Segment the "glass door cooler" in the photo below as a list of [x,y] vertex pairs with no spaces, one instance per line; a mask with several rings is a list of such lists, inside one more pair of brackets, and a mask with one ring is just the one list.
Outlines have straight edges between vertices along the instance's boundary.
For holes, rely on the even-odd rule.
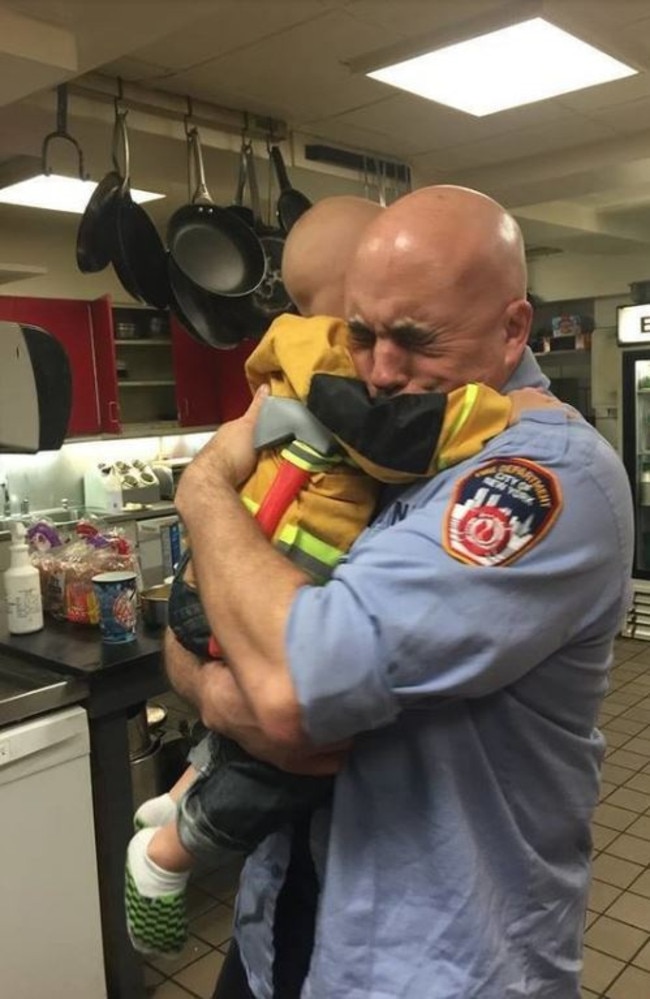
[[622,453],[633,495],[635,526],[635,544],[633,569],[634,589],[634,602],[627,618],[623,633],[631,637],[650,639],[650,349],[632,351],[628,349],[622,352]]

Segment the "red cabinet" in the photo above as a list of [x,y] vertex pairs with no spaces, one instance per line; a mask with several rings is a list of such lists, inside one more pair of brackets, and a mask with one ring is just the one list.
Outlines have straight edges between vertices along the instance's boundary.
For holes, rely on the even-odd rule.
[[210,427],[244,413],[251,397],[244,373],[244,362],[256,344],[248,340],[231,350],[217,350],[197,342],[173,316],[138,307],[114,308],[109,295],[94,301],[0,296],[0,319],[38,326],[52,334],[66,347],[72,370],[73,403],[67,436],[95,435],[101,433],[119,434],[138,425],[144,433],[171,431],[176,427]]
[[69,436],[97,434],[103,429],[97,380],[92,308],[94,303],[64,299],[31,298],[15,296],[0,296],[0,320],[8,321],[37,326],[52,334],[66,349],[70,361],[72,373],[72,410],[68,430]]
[[252,341],[246,341],[231,350],[218,350],[199,343],[189,335],[180,323],[172,318],[171,328],[179,421],[182,426],[214,425],[243,414],[251,399],[251,394],[244,372],[244,362],[256,344]]

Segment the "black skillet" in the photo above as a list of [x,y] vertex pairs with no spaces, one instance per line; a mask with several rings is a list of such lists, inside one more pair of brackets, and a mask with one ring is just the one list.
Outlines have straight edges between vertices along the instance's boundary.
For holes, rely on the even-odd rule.
[[214,204],[206,185],[199,135],[195,127],[188,132],[188,144],[198,182],[190,203],[174,212],[167,225],[167,240],[170,253],[176,265],[195,285],[212,294],[227,298],[250,294],[259,284],[264,275],[265,257],[261,244],[255,233],[236,213]]
[[277,217],[284,231],[288,233],[297,220],[311,207],[312,203],[304,194],[292,187],[286,169],[280,148],[272,144],[269,149],[269,154],[274,167],[280,188],[280,192],[277,204]]
[[263,280],[251,295],[237,303],[238,308],[242,306],[241,324],[245,327],[247,337],[259,337],[264,334],[273,320],[281,314],[296,311],[283,283],[281,275],[282,258],[286,234],[282,229],[266,225],[262,218],[258,184],[252,145],[248,142],[245,149],[246,161],[246,175],[250,192],[251,203],[255,230],[262,245],[266,259],[266,268]]
[[96,273],[107,267],[110,262],[112,245],[109,235],[112,228],[113,201],[122,184],[122,178],[116,170],[112,170],[104,176],[93,192],[81,218],[77,233],[76,252],[77,266],[82,273]]
[[111,261],[121,283],[127,292],[137,300],[161,309],[169,305],[171,296],[165,248],[153,222],[144,209],[132,199],[130,191],[130,160],[128,136],[126,126],[126,111],[119,109],[116,124],[122,142],[124,157],[124,173],[122,182],[111,203],[112,226],[108,226],[112,234]]
[[230,349],[236,346],[242,338],[242,331],[229,313],[224,313],[223,300],[205,291],[190,280],[176,264],[170,253],[168,259],[168,273],[171,290],[171,309],[191,336],[199,342],[218,349]]
[[[251,142],[244,142],[242,149],[242,158],[240,162],[240,177],[248,187],[250,198],[253,227],[265,254],[265,271],[263,279],[252,293],[237,298],[223,299],[213,295],[211,305],[213,310],[211,322],[215,322],[220,331],[217,335],[222,338],[224,328],[228,330],[228,336],[236,337],[240,340],[260,338],[279,314],[296,311],[281,280],[281,265],[285,234],[283,230],[266,225],[262,218],[253,149]],[[240,192],[238,187],[238,198],[241,204],[244,198],[244,189]]]

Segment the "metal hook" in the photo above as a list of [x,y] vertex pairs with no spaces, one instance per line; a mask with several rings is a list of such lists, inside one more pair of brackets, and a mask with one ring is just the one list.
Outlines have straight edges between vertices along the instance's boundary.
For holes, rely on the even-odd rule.
[[46,135],[42,143],[41,154],[42,173],[48,177],[52,172],[47,163],[47,156],[49,145],[53,140],[58,138],[68,142],[73,145],[77,153],[79,178],[85,181],[89,176],[85,173],[83,153],[79,143],[67,130],[67,85],[63,84],[57,87],[57,126],[55,131]]
[[185,134],[188,139],[193,128],[191,123],[193,115],[193,104],[191,96],[186,96],[187,110],[183,118]]

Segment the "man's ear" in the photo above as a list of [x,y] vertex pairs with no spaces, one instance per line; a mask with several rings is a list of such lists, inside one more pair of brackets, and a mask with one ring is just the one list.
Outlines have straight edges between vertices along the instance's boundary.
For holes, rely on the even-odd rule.
[[533,308],[526,299],[519,299],[512,302],[507,306],[504,317],[504,326],[506,337],[506,349],[509,360],[518,361],[528,341],[532,324]]

